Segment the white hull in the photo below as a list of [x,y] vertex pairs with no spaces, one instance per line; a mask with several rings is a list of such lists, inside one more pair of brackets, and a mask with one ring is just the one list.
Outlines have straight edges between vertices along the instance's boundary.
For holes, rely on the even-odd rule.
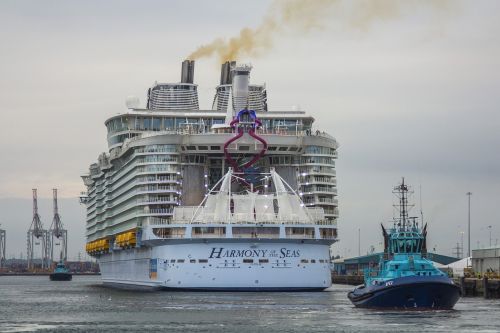
[[99,260],[103,283],[108,284],[134,287],[204,290],[321,290],[331,286],[331,275],[329,265],[329,244],[318,242],[304,242],[300,240],[260,240],[251,243],[234,240],[206,241],[200,242],[184,242],[123,250],[101,255]]

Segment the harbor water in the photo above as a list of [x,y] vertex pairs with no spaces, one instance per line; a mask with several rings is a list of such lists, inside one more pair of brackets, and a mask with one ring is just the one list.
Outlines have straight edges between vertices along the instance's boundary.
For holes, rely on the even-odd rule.
[[71,282],[50,282],[47,276],[0,276],[0,332],[126,332],[149,331],[188,332],[366,332],[500,332],[500,301],[480,298],[462,298],[452,311],[379,311],[354,308],[345,295],[351,286],[335,285],[324,292],[298,293],[283,293],[183,292],[145,292],[110,289],[101,285],[99,276],[74,276]]

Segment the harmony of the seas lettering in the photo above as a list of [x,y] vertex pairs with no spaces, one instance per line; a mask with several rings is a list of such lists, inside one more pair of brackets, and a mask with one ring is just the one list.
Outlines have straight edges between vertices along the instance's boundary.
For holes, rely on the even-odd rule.
[[216,248],[215,246],[211,251],[209,258],[235,258],[239,257],[262,258],[268,257],[275,258],[283,258],[300,257],[300,249],[293,250],[285,248],[281,248],[280,250],[256,249],[226,249],[222,247]]

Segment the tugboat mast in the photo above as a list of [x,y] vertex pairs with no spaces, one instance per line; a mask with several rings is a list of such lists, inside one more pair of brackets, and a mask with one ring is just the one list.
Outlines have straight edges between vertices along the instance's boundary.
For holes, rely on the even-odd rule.
[[395,204],[394,207],[398,209],[400,214],[399,218],[395,218],[395,222],[396,226],[398,226],[400,230],[405,231],[409,229],[410,225],[410,220],[413,220],[413,226],[415,226],[415,217],[409,217],[409,210],[415,205],[408,205],[408,194],[414,193],[410,189],[405,183],[404,177],[402,177],[402,183],[399,185],[394,187],[393,192],[399,199],[399,204]]

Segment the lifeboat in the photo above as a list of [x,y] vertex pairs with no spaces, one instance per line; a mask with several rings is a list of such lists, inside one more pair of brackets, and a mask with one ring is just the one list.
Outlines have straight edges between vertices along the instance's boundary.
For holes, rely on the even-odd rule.
[[99,253],[106,252],[109,250],[109,239],[105,238],[101,239],[100,239],[87,243],[86,246],[86,252],[92,255],[95,254]]
[[133,247],[137,244],[136,233],[135,231],[128,231],[117,235],[115,239],[115,244],[123,248],[128,248]]

